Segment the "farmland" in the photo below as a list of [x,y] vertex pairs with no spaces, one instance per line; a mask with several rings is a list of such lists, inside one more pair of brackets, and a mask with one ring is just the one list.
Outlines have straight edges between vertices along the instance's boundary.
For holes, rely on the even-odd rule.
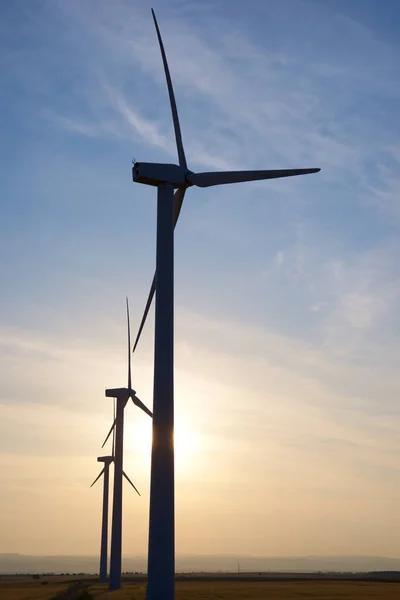
[[[370,581],[355,577],[343,578],[333,576],[325,579],[321,576],[273,576],[258,577],[251,575],[246,577],[201,575],[193,577],[178,577],[176,585],[176,600],[293,600],[300,599],[329,600],[349,600],[394,599],[400,598],[400,581],[378,580]],[[28,577],[0,577],[0,599],[8,600],[77,600],[81,597],[87,600],[93,599],[112,600],[145,600],[146,578],[126,577],[121,590],[110,592],[107,585],[98,583],[97,578],[82,577],[77,585],[78,577],[49,577],[43,576],[39,580]]]

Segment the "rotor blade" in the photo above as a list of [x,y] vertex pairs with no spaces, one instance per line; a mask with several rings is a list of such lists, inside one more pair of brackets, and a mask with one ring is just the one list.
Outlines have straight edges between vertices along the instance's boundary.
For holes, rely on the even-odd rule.
[[177,149],[179,160],[179,165],[186,170],[187,166],[182,140],[180,127],[174,93],[166,56],[160,32],[153,8],[151,9],[156,30],[161,53],[164,67],[168,90],[174,127]]
[[150,290],[142,318],[133,348],[133,352],[135,352],[138,343],[148,315],[154,295],[156,286],[156,273],[154,275]]
[[[155,273],[152,283],[146,304],[142,319],[136,338],[135,343],[133,347],[133,352],[135,352],[137,346],[143,329],[146,321],[147,317],[154,295],[156,287],[156,275]],[[178,189],[174,195],[174,226],[175,228],[180,213],[185,193],[185,189]]]
[[91,485],[90,487],[93,487],[94,485],[99,479],[103,474],[105,470],[105,467],[104,467],[98,476]]
[[134,396],[131,396],[133,403],[140,408],[148,415],[152,418],[153,418],[153,414],[143,403],[140,399],[133,395]]
[[122,473],[123,475],[130,484],[132,486],[139,496],[141,496],[141,495],[130,479],[126,474],[124,471]]
[[179,217],[186,190],[184,187],[183,189],[179,189],[175,192],[174,197],[174,229],[175,227]]
[[116,400],[117,399],[113,398],[113,413],[114,423],[112,431],[113,431],[112,444],[112,456],[114,459],[115,453],[115,434],[116,426],[115,428],[116,422]]
[[131,387],[131,338],[130,325],[129,304],[127,296],[126,298],[127,322],[128,332],[128,388],[130,391]]
[[241,171],[211,172],[197,173],[189,173],[187,176],[187,180],[194,185],[201,187],[206,187],[225,184],[254,181],[286,177],[316,173],[321,170],[318,168],[311,168],[309,169],[297,169],[275,170],[263,170]]
[[108,439],[113,431],[114,428],[116,424],[116,419],[114,419],[113,425],[111,427],[104,442],[103,441],[102,448],[103,448],[108,440]]

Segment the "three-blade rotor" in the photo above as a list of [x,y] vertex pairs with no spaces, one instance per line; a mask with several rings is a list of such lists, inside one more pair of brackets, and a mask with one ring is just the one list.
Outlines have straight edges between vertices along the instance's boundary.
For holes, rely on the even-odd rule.
[[[153,9],[151,9],[161,53],[167,86],[169,97],[174,129],[179,162],[179,166],[185,170],[185,184],[180,184],[174,196],[174,226],[175,228],[180,213],[186,189],[191,186],[206,187],[235,183],[256,181],[310,174],[319,172],[320,168],[291,169],[212,172],[194,173],[188,169],[183,145],[180,125],[173,87],[166,55],[157,20]],[[156,274],[155,272],[146,303],[143,315],[138,331],[133,348],[133,352],[135,352],[145,324],[152,302],[156,288]]]
[[[132,399],[133,403],[149,416],[152,418],[153,414],[137,396],[135,390],[132,389],[131,358],[131,334],[130,323],[129,302],[127,297],[126,300],[127,326],[128,356],[128,384],[126,388],[115,388],[106,390],[106,396],[124,402],[124,407],[125,407],[129,399]],[[116,423],[115,400],[114,401],[114,420],[102,445],[103,448],[110,437],[113,433],[113,455],[114,457],[115,443],[115,429]]]
[[[107,440],[112,431],[113,434],[112,441],[112,452],[111,456],[103,456],[98,458],[98,461],[105,463],[105,465],[97,477],[93,482],[90,487],[93,487],[95,484],[101,477],[109,467],[111,463],[113,463],[115,459],[115,429],[113,426],[107,437]],[[122,471],[122,474],[129,483],[137,493],[140,497],[140,494],[138,490],[130,479],[124,471]],[[113,410],[114,423],[115,425],[116,413],[116,404],[114,399]]]

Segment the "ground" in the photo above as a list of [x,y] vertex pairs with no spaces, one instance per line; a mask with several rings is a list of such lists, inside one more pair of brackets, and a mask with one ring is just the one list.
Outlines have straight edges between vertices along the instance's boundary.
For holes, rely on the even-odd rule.
[[[271,581],[275,576],[258,578],[254,576],[232,577],[216,577],[204,575],[193,578],[187,577],[176,582],[176,600],[308,600],[349,600],[396,599],[400,598],[400,581],[365,581],[332,579],[328,580],[303,579],[292,577],[285,581]],[[100,599],[105,600],[145,600],[145,582],[144,578],[126,578],[120,590],[112,592],[108,591],[107,585],[97,583],[96,578],[60,577],[42,577],[38,580],[30,577],[4,577],[0,578],[0,600],[80,600]],[[82,582],[76,583],[78,579]]]

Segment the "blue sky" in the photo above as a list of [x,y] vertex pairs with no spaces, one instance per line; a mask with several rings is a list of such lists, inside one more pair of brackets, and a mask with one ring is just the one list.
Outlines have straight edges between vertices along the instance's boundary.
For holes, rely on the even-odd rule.
[[[398,27],[400,12],[398,2],[290,0],[279,2],[211,0],[197,2],[170,0],[154,4],[169,59],[189,166],[192,170],[321,167],[320,174],[292,179],[188,191],[176,232],[176,378],[177,416],[198,441],[195,449],[181,449],[187,459],[179,472],[177,540],[181,551],[214,551],[218,532],[217,551],[259,554],[363,553],[400,555],[398,524],[394,511],[400,499],[399,449],[399,254],[400,100]],[[104,388],[125,383],[124,297],[129,294],[134,328],[139,321],[153,273],[155,256],[155,190],[131,183],[131,159],[171,162],[177,160],[162,64],[148,2],[55,1],[11,3],[0,8],[2,90],[0,115],[2,176],[0,263],[1,409],[0,463],[5,489],[2,526],[9,532],[0,551],[33,551],[39,548],[33,522],[45,509],[37,489],[46,490],[46,502],[65,495],[65,480],[88,520],[67,535],[59,524],[39,546],[45,552],[74,552],[77,539],[88,553],[97,551],[99,497],[84,486],[96,475],[95,457],[112,410],[103,394]],[[136,538],[126,540],[126,550],[145,552],[150,427],[131,407],[132,437],[141,431],[143,446],[128,445],[126,461],[136,467],[144,499],[140,505],[127,505],[127,520],[141,518]],[[150,318],[134,363],[136,388],[142,399],[151,406],[153,322]],[[263,537],[259,519],[278,524],[284,514],[286,529],[272,541]],[[224,520],[227,513],[243,524],[233,541]],[[251,491],[255,523],[246,515],[248,498],[237,492],[237,485]],[[194,527],[196,544],[185,533],[196,505],[202,506]],[[12,532],[21,510],[25,516],[18,540]],[[61,503],[59,523],[73,508]]]

